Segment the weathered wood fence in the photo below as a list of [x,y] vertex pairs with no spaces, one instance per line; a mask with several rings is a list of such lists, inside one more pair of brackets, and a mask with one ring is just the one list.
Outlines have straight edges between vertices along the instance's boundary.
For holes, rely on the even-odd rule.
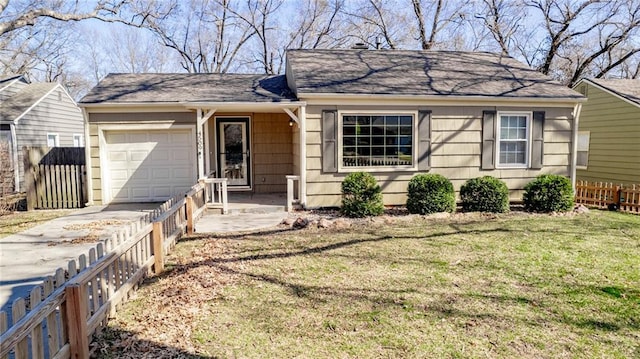
[[615,209],[629,213],[640,214],[640,185],[632,185],[626,186],[610,183],[596,182],[578,181],[576,185],[576,194],[575,199],[576,203],[602,208]]
[[86,184],[85,147],[23,147],[25,182],[27,198],[27,209],[54,209],[77,208],[83,207],[87,199]]
[[92,335],[99,331],[136,289],[148,273],[160,274],[163,270],[165,254],[170,252],[183,234],[193,232],[195,222],[205,210],[204,186],[197,184],[188,193],[168,200],[156,210],[114,234],[111,238],[91,249],[88,258],[82,254],[77,261],[70,261],[66,270],[61,268],[32,290],[28,299],[20,298],[13,302],[12,309],[13,325],[9,326],[8,314],[0,311],[0,358],[7,358],[11,355],[17,359],[32,358],[88,358],[90,354],[90,342]]

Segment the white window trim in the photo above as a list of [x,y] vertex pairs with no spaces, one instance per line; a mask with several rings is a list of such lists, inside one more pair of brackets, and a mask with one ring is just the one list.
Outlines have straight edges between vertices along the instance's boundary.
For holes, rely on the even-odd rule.
[[[337,166],[338,172],[346,173],[355,172],[393,172],[404,171],[409,172],[418,170],[418,141],[417,137],[418,129],[418,111],[402,110],[398,111],[388,110],[373,110],[351,111],[342,111],[338,110],[338,130],[337,142],[338,151]],[[393,115],[404,116],[411,115],[413,120],[412,131],[412,166],[381,166],[343,167],[343,116],[348,115],[375,115],[377,114],[386,116]]]
[[[532,111],[502,111],[497,113],[496,126],[495,130],[496,136],[496,141],[495,158],[496,168],[501,169],[514,169],[512,168],[522,169],[529,168],[531,163],[531,148],[532,144],[531,137],[533,113]],[[519,116],[526,115],[526,147],[525,164],[500,164],[500,147],[502,141],[500,136],[501,126],[501,116],[508,116],[511,115]]]
[[[580,169],[585,170],[588,168],[588,156],[590,145],[590,131],[578,131],[578,135],[576,140],[579,142],[576,145],[576,169]],[[587,164],[586,166],[582,166],[577,164],[577,153],[580,152],[587,152]],[[585,149],[580,149],[580,143],[579,141],[580,135],[587,135],[588,137],[588,141],[587,148]]]
[[80,145],[76,147],[84,147],[84,135],[82,134],[73,134],[72,137],[72,142],[74,145],[75,147],[75,142],[76,138],[79,138],[78,144]]
[[[58,133],[47,133],[46,138],[46,142],[48,147],[60,147],[60,143],[59,138],[60,137]],[[54,146],[49,146],[49,137],[51,136],[55,136],[54,139]]]

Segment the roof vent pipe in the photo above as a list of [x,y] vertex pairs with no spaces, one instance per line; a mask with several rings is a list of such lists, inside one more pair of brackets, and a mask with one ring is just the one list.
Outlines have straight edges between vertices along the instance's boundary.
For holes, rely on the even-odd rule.
[[352,48],[353,49],[362,50],[366,50],[370,47],[364,43],[360,42],[356,43],[355,44]]

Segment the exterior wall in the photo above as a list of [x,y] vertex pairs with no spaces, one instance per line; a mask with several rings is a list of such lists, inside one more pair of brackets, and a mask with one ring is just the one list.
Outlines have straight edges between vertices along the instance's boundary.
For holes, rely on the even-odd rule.
[[[509,188],[511,200],[521,200],[522,190],[527,183],[539,174],[548,173],[570,176],[571,126],[573,108],[550,108],[437,106],[431,107],[420,107],[432,111],[431,173],[438,173],[450,178],[457,192],[466,179],[487,175],[503,179]],[[542,170],[522,169],[507,169],[481,170],[482,128],[482,110],[509,111],[545,111],[544,152],[544,166]],[[341,200],[340,183],[348,173],[322,173],[322,110],[336,109],[336,106],[307,106],[307,208],[340,206]],[[406,189],[409,181],[418,171],[398,171],[394,172],[371,172],[383,189],[384,204],[389,205],[404,205],[406,201]],[[341,106],[337,110],[354,110],[417,111],[418,107],[409,106],[361,107],[353,107]]]
[[58,87],[45,98],[41,101],[19,120],[16,125],[16,137],[18,149],[18,157],[20,185],[20,189],[24,190],[24,169],[22,148],[25,146],[47,146],[47,133],[57,133],[59,136],[59,147],[73,147],[73,135],[78,134],[84,136],[84,120],[81,111],[70,97],[66,94],[64,90]]
[[293,175],[293,165],[292,142],[293,128],[289,126],[289,116],[283,113],[279,114],[275,113],[256,113],[252,115],[252,146],[253,150],[252,161],[254,187],[254,192],[259,193],[286,193],[286,175]]
[[583,105],[579,123],[579,131],[590,131],[590,139],[587,169],[577,169],[577,178],[581,180],[611,182],[618,184],[635,184],[640,183],[640,107],[635,106],[589,84],[586,83],[588,102]]
[[154,122],[169,122],[179,124],[195,124],[196,120],[195,112],[147,112],[117,113],[90,113],[88,117],[89,135],[89,139],[85,139],[85,145],[89,147],[91,167],[88,171],[92,185],[93,204],[98,205],[102,205],[102,184],[100,162],[100,151],[99,128],[100,124],[109,124],[122,123],[139,124],[149,129],[154,129]]

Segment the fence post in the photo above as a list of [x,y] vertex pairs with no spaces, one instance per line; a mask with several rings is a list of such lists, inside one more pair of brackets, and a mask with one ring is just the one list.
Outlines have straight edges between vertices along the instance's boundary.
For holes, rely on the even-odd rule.
[[35,209],[37,197],[36,192],[35,179],[33,166],[30,155],[30,147],[23,147],[24,181],[26,195],[27,205],[27,210],[31,211]]
[[162,222],[153,222],[152,232],[151,235],[153,243],[154,259],[154,274],[160,274],[164,269],[164,260],[163,231],[163,227]]
[[620,209],[621,201],[620,202],[621,194],[621,190],[622,192],[621,186],[617,185],[619,186],[615,186],[613,197],[613,200],[617,210],[619,210]]
[[87,320],[86,316],[88,312],[88,300],[85,288],[79,283],[68,284],[65,290],[67,302],[67,320],[71,358],[89,358],[89,344],[88,337]]
[[194,228],[193,203],[194,205],[192,196],[186,196],[186,209],[187,231],[187,235],[192,235],[194,232]]

